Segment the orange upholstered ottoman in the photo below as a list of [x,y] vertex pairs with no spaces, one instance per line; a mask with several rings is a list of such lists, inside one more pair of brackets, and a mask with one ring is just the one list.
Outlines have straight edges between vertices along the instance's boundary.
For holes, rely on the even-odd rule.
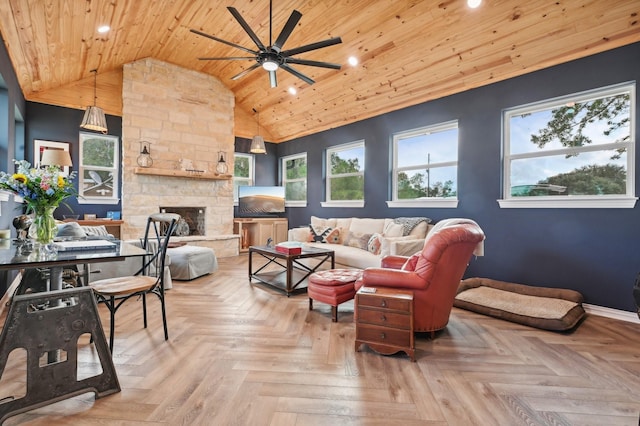
[[313,300],[325,303],[332,306],[332,321],[337,323],[337,306],[346,301],[353,299],[356,291],[354,285],[355,281],[360,278],[362,274],[362,270],[358,269],[331,269],[315,272],[309,276],[307,290],[309,298],[309,309],[313,311]]

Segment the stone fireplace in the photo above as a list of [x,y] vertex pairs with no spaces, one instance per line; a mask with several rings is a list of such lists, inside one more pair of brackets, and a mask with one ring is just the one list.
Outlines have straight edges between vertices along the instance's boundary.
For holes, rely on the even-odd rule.
[[[238,236],[233,234],[233,184],[231,179],[210,178],[216,167],[220,151],[225,152],[230,160],[234,151],[234,94],[214,77],[151,58],[146,58],[125,65],[123,71],[122,168],[123,172],[122,197],[123,239],[137,239],[144,233],[147,217],[163,208],[173,211],[190,220],[190,235],[174,238],[195,245],[206,246],[214,249],[219,257],[238,255]],[[137,164],[141,141],[149,142],[153,166],[142,171]],[[185,164],[204,173],[197,175],[179,174]],[[196,214],[181,210],[195,208]]]

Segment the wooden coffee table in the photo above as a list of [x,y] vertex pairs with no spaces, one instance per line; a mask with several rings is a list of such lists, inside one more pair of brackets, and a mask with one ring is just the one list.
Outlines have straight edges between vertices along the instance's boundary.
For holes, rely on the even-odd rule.
[[[249,249],[249,256],[248,269],[249,281],[254,279],[284,292],[289,296],[294,293],[302,292],[306,292],[306,281],[308,277],[326,262],[330,260],[332,270],[335,266],[335,256],[333,250],[310,247],[303,247],[302,253],[296,254],[288,254],[277,251],[274,247],[266,246],[251,246]],[[253,254],[255,253],[268,261],[264,264],[253,271]],[[313,266],[308,266],[301,262],[300,259],[314,258],[316,262]],[[266,268],[271,265],[276,268]]]

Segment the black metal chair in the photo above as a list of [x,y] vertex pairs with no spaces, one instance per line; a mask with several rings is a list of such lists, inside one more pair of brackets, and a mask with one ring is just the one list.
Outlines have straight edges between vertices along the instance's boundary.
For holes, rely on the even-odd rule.
[[110,311],[110,338],[109,343],[111,352],[113,354],[115,322],[115,314],[122,304],[134,296],[142,298],[144,326],[147,329],[146,294],[154,294],[160,299],[165,339],[168,340],[168,332],[165,303],[164,276],[166,253],[170,238],[176,228],[180,215],[168,213],[151,214],[148,218],[144,237],[141,241],[141,247],[151,253],[143,259],[141,268],[132,276],[117,277],[95,281],[89,284],[100,303],[104,303]]

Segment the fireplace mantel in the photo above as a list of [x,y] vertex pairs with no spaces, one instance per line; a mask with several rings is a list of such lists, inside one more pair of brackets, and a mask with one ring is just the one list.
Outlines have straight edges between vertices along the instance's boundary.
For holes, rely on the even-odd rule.
[[190,171],[186,170],[173,170],[153,168],[147,168],[138,167],[134,168],[134,174],[145,175],[149,175],[171,177],[187,178],[207,180],[228,180],[232,179],[232,174],[219,174],[214,172],[210,172],[195,170]]

